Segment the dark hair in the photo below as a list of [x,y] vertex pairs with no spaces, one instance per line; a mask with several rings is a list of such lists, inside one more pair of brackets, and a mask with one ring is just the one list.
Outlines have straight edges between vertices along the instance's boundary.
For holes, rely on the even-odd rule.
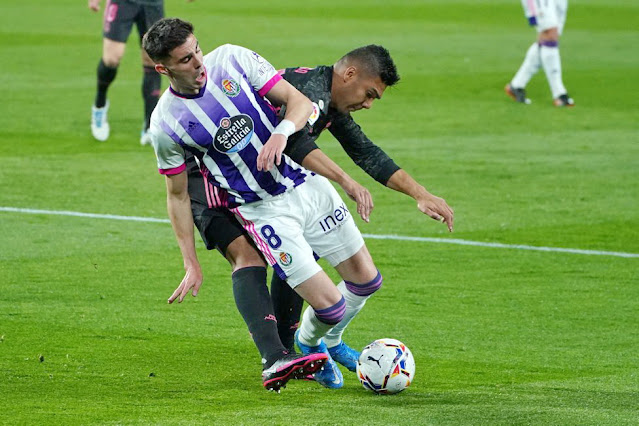
[[143,37],[142,46],[152,60],[157,63],[169,57],[172,50],[185,43],[188,38],[193,32],[193,26],[190,22],[184,21],[178,18],[164,18],[152,25]]
[[370,44],[356,49],[348,53],[341,58],[339,62],[356,62],[367,73],[375,76],[379,76],[383,83],[388,86],[394,86],[400,79],[398,72],[388,50],[382,46]]

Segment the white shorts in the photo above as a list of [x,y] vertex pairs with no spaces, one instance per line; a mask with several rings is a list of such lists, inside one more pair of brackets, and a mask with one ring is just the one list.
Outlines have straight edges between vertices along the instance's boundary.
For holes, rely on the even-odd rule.
[[304,183],[285,193],[263,201],[242,205],[232,210],[240,223],[247,230],[266,259],[282,279],[286,279],[290,286],[294,287],[305,281],[320,271],[321,267],[317,264],[315,255],[328,261],[333,267],[355,255],[364,244],[364,240],[344,202],[327,179],[318,175],[310,175]]
[[538,33],[552,28],[557,28],[560,35],[562,33],[566,19],[568,4],[568,0],[521,0],[526,18],[531,22],[531,18],[534,17],[536,24],[534,24]]

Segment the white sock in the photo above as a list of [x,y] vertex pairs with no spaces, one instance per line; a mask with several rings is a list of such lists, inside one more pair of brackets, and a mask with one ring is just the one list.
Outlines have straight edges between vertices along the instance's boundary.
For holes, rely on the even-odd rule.
[[346,304],[346,310],[343,319],[328,332],[324,338],[324,341],[329,348],[336,346],[341,342],[343,332],[354,317],[361,311],[370,295],[366,296],[358,296],[348,290],[343,280],[337,286],[344,297]]
[[537,73],[541,66],[540,50],[537,42],[534,42],[529,48],[522,64],[510,84],[514,88],[525,88],[532,77]]
[[310,346],[317,346],[321,343],[322,338],[333,326],[320,321],[317,317],[312,307],[308,306],[304,312],[298,333],[298,338],[301,343]]
[[560,56],[558,47],[551,47],[542,45],[540,49],[541,61],[549,84],[553,99],[554,99],[567,92],[562,80],[562,73]]

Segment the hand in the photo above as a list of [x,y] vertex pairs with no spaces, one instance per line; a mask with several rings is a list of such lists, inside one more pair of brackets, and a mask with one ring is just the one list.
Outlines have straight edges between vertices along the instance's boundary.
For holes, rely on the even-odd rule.
[[179,295],[179,302],[180,304],[191,289],[192,289],[192,296],[195,297],[198,293],[203,280],[202,273],[199,265],[186,268],[186,273],[180,284],[169,298],[167,303],[172,304]]
[[100,9],[100,0],[88,0],[88,5],[89,9],[95,12],[98,12]]
[[269,171],[272,167],[274,163],[279,166],[281,162],[281,156],[287,144],[287,138],[281,134],[273,134],[259,152],[257,159],[257,171]]
[[454,212],[448,205],[444,199],[428,193],[427,195],[419,199],[417,206],[419,210],[436,220],[446,224],[451,233],[453,230],[453,226]]
[[342,187],[349,197],[357,203],[357,212],[364,221],[368,223],[370,214],[374,207],[371,194],[367,189],[352,179],[350,179],[340,186]]

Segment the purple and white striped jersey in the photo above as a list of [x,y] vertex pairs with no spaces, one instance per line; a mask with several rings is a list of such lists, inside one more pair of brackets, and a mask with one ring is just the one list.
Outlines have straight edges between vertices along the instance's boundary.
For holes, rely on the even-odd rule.
[[267,172],[257,170],[257,156],[279,120],[271,105],[263,97],[281,78],[272,65],[258,54],[242,47],[228,44],[217,48],[205,56],[203,60],[207,75],[206,85],[195,95],[182,95],[170,88],[165,91],[152,114],[150,128],[160,173],[169,175],[181,173],[185,168],[185,151],[190,151],[201,160],[211,183],[227,190],[229,207],[259,201],[282,193],[302,183],[309,172],[286,156],[282,156],[282,163]]

